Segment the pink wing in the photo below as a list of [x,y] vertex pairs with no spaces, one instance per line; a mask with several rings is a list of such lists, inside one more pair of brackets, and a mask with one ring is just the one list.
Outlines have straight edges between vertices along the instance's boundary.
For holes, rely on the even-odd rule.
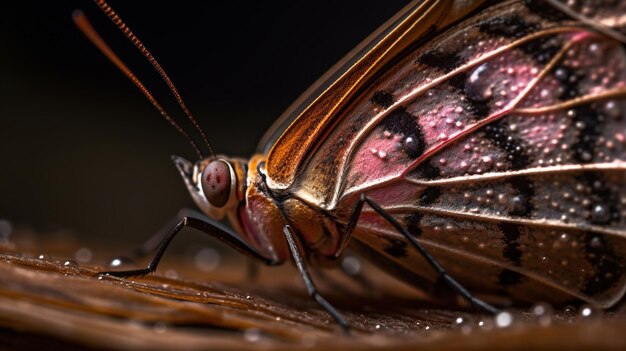
[[[626,286],[625,262],[626,246],[626,56],[622,43],[540,2],[511,1],[484,9],[445,32],[431,35],[427,43],[420,43],[390,66],[344,110],[331,132],[322,140],[298,180],[295,194],[326,209],[344,223],[359,194],[365,192],[404,224],[456,278],[468,287],[488,292],[506,292],[519,299],[562,301],[576,297],[606,308],[622,297]],[[427,281],[436,281],[433,272],[399,235],[373,213],[365,211],[354,237],[362,249],[391,264],[406,278],[416,274]],[[626,15],[625,4],[604,13]]]

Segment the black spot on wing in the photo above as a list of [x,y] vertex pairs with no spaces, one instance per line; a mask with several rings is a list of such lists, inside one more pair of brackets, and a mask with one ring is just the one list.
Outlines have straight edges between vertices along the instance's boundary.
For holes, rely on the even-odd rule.
[[536,62],[540,64],[544,64],[548,63],[561,48],[563,44],[555,37],[541,37],[522,44],[518,46],[518,49],[522,51],[527,55],[533,58]]
[[407,242],[401,239],[392,237],[384,237],[387,241],[388,245],[384,249],[384,251],[394,257],[400,258],[401,257],[407,257]]
[[380,126],[389,131],[398,134],[404,135],[402,142],[402,150],[412,159],[416,158],[422,155],[426,147],[424,136],[421,128],[416,117],[411,114],[403,107],[398,107],[392,111],[389,115],[380,122]]
[[[596,233],[589,233],[585,235],[585,251],[588,262],[592,265],[594,274],[587,279],[583,286],[582,291],[591,296],[602,293],[612,288],[621,281],[624,272],[623,259],[620,254],[616,253],[611,244],[604,236]],[[615,191],[608,186],[605,178],[598,174],[594,173],[586,173],[578,178],[590,191],[588,197],[590,201],[586,209],[589,213],[589,222],[598,225],[606,225],[610,223],[621,219],[619,210],[620,200]],[[602,209],[601,213],[598,213],[598,208]]]
[[422,214],[417,212],[413,212],[405,217],[406,226],[408,230],[413,236],[418,237],[422,235],[421,223],[423,216]]
[[406,136],[414,134],[422,134],[421,128],[417,122],[417,118],[408,112],[406,110],[404,107],[398,107],[392,111],[389,115],[380,122],[380,125],[386,130],[390,131],[394,133],[402,134]]
[[578,178],[586,184],[590,192],[587,198],[589,201],[586,210],[589,214],[589,222],[598,225],[606,225],[620,220],[620,200],[617,192],[607,186],[607,182],[604,177],[596,173],[589,172]]
[[602,128],[606,117],[599,111],[588,105],[580,106],[570,111],[573,113],[572,123],[573,121],[573,127],[578,130],[578,135],[576,140],[571,147],[574,159],[579,162],[585,164],[592,162],[596,153],[596,149],[597,141],[602,132]]
[[577,71],[569,67],[563,67],[557,66],[554,70],[554,76],[559,82],[561,86],[559,97],[560,100],[566,101],[579,96],[580,92],[579,84],[582,77],[577,73]]
[[[500,230],[502,233],[502,241],[504,245],[502,256],[515,266],[521,266],[521,261],[522,253],[519,242],[520,234],[520,227],[516,224],[500,224]],[[505,269],[499,274],[499,282],[501,286],[508,287],[518,284],[521,280],[522,276],[512,271]]]
[[497,37],[512,38],[514,39],[523,37],[537,30],[536,25],[527,22],[521,17],[517,15],[512,15],[505,17],[493,17],[480,24],[479,27],[480,31],[489,35]]
[[414,169],[409,173],[409,178],[416,179],[420,179],[431,180],[439,178],[441,174],[439,167],[432,165],[431,162],[425,162]]
[[420,195],[419,201],[418,205],[425,206],[430,205],[434,203],[438,200],[441,195],[441,190],[439,187],[433,186],[435,187],[429,187],[424,190]]
[[432,50],[425,53],[418,58],[418,62],[431,67],[437,68],[447,73],[460,66],[462,62],[462,60],[458,53],[453,51],[446,51]]
[[461,72],[453,75],[448,81],[449,84],[454,87],[462,91],[463,91],[465,86],[465,82],[467,78],[467,73],[465,72]]
[[[531,164],[530,158],[526,151],[527,147],[523,139],[511,133],[509,125],[502,119],[484,127],[485,136],[506,153],[508,159],[511,164],[511,170],[520,170],[528,168]],[[511,201],[511,207],[509,211],[511,215],[522,217],[529,217],[534,208],[532,201],[534,194],[534,189],[532,181],[525,177],[515,177],[510,180],[511,187],[515,190],[515,194]]]
[[491,140],[507,154],[507,159],[511,162],[512,170],[518,170],[526,168],[531,164],[529,157],[526,150],[527,148],[524,142],[521,138],[510,133],[509,125],[503,120],[499,120],[484,127],[483,130],[487,138]]
[[543,0],[523,0],[527,8],[536,15],[549,20],[558,22],[560,21],[567,20],[568,16],[561,11],[557,9],[550,5],[547,1]]
[[376,91],[370,100],[373,103],[381,107],[386,108],[390,107],[393,104],[395,100],[392,94],[388,92],[384,91]]
[[582,291],[586,294],[592,296],[599,294],[612,288],[620,281],[624,271],[622,260],[616,255],[613,249],[610,245],[601,235],[593,234],[587,234],[585,238],[585,251],[587,254],[587,259],[594,268],[594,274],[585,281]]

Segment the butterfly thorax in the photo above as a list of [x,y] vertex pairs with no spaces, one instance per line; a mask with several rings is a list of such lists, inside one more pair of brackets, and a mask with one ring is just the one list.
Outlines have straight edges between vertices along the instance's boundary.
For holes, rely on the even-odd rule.
[[311,259],[320,262],[326,262],[330,258],[336,257],[341,241],[335,221],[322,210],[296,196],[290,191],[272,189],[268,184],[268,177],[265,167],[266,156],[259,154],[252,157],[247,166],[247,178],[244,198],[239,207],[237,213],[229,217],[234,227],[240,227],[243,233],[256,247],[265,251],[274,258],[283,261],[288,257],[288,250],[283,232],[284,226],[288,224],[295,230]]
[[290,255],[283,232],[285,225],[289,224],[298,234],[301,242],[312,259],[324,262],[339,256],[341,239],[335,220],[323,210],[297,196],[290,190],[270,188],[265,166],[267,155],[257,154],[249,160],[227,157],[220,155],[198,161],[194,164],[177,156],[173,159],[195,203],[203,213],[215,220],[227,218],[234,230],[252,247],[262,256],[273,262],[279,263],[285,261]]

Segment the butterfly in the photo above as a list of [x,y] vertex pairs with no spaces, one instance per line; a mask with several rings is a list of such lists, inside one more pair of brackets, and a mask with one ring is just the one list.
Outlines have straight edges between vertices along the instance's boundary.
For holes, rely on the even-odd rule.
[[[626,56],[624,36],[626,5],[618,1],[579,2],[571,8],[557,1],[413,1],[358,46],[301,96],[275,123],[262,139],[257,153],[247,160],[214,154],[200,128],[160,66],[105,1],[94,0],[157,68],[202,136],[208,156],[156,102],[136,78],[120,67],[172,124],[191,141],[200,159],[194,163],[177,156],[172,158],[201,214],[184,211],[156,245],[144,250],[157,252],[146,269],[102,272],[122,277],[153,273],[169,243],[183,227],[194,227],[223,241],[241,252],[273,266],[293,258],[311,296],[343,327],[349,326],[343,315],[318,293],[306,267],[311,264],[333,264],[350,247],[384,270],[426,291],[443,282],[480,309],[493,313],[499,310],[473,293],[506,296],[516,301],[585,302],[607,309],[621,299],[626,288]],[[228,218],[231,228],[217,221]]]

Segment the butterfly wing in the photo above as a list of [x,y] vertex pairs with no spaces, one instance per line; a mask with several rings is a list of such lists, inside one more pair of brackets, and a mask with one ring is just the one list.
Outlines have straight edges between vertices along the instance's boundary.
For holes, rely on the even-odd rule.
[[261,145],[270,145],[286,124],[290,124],[273,145],[268,155],[267,170],[269,184],[275,189],[283,189],[292,185],[298,173],[304,168],[306,161],[314,151],[317,145],[324,140],[324,135],[337,121],[338,113],[380,70],[401,52],[421,38],[425,38],[438,29],[447,25],[479,6],[484,1],[464,2],[455,3],[449,0],[442,1],[414,1],[406,7],[358,46],[319,80],[283,114],[264,136]]
[[[332,213],[338,222],[345,221],[359,194],[366,193],[404,224],[454,276],[470,288],[497,293],[503,290],[520,299],[565,301],[573,296],[601,306],[611,306],[623,295],[626,282],[624,270],[626,247],[626,162],[626,55],[620,42],[542,2],[509,1],[501,4],[485,7],[443,32],[441,13],[415,9],[388,35],[398,39],[377,45],[355,65],[376,62],[346,73],[288,127],[268,156],[268,175],[278,188],[282,186],[303,201]],[[366,210],[361,217],[354,239],[395,266],[393,270],[416,273],[430,281],[437,279],[426,264],[380,217]],[[395,49],[391,43],[407,40]],[[436,17],[429,21],[419,14]]]
[[[554,20],[532,22],[533,14],[520,5],[509,8],[502,6],[472,24],[464,23],[461,30],[449,32],[415,55],[416,66],[398,65],[404,71],[389,73],[388,84],[383,84],[369,97],[385,110],[368,119],[369,128],[363,128],[352,140],[348,150],[354,150],[346,163],[341,190],[337,192],[338,202],[350,203],[350,195],[366,192],[402,220],[449,270],[470,288],[495,292],[506,290],[510,295],[529,300],[550,299],[562,302],[574,296],[601,306],[611,306],[624,294],[624,254],[626,247],[624,213],[626,154],[623,141],[626,60],[622,45],[575,26],[562,23],[551,29]],[[428,268],[414,252],[399,250],[403,245],[380,220],[363,220],[363,233],[356,237],[372,247],[387,248],[385,252],[399,265],[415,271],[429,272]],[[477,38],[473,42],[494,46],[481,53],[471,53],[466,38]],[[432,83],[404,88],[401,83],[408,80]],[[409,78],[410,72],[420,72],[424,78]],[[440,76],[428,77],[433,68]]]

